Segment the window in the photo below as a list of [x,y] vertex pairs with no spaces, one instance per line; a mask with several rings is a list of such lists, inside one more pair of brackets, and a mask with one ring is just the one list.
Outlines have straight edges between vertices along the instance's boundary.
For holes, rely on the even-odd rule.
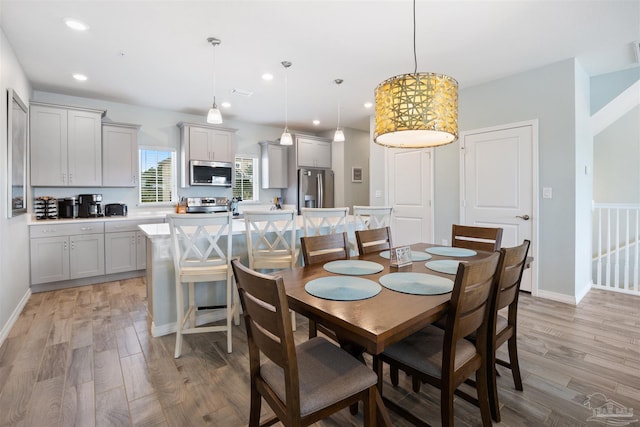
[[177,197],[176,166],[176,154],[174,150],[144,148],[139,150],[140,166],[140,177],[139,181],[140,185],[140,204],[161,203],[168,203],[176,201]]
[[259,200],[258,189],[257,169],[258,161],[257,157],[244,156],[235,156],[235,183],[233,189],[233,197],[241,197],[243,201]]

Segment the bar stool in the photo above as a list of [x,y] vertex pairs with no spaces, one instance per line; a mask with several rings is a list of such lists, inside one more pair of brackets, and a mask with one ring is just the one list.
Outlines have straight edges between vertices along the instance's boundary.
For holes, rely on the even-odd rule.
[[[253,270],[261,270],[265,269],[272,270],[294,268],[298,260],[299,251],[296,247],[296,215],[294,210],[278,210],[276,211],[244,211],[245,229],[248,253],[249,267]],[[296,330],[295,313],[291,311],[293,329]]]
[[[175,274],[177,319],[176,326],[176,342],[174,358],[181,356],[182,336],[186,334],[223,331],[227,333],[227,352],[232,353],[232,318],[239,316],[237,301],[233,297],[233,276],[229,256],[232,250],[231,212],[227,215],[217,213],[213,214],[188,215],[172,214],[168,216],[171,235]],[[226,311],[226,324],[214,326],[197,326],[197,307],[195,299],[196,282],[218,282],[225,281],[226,305],[221,307]],[[188,308],[185,313],[184,284],[188,284]]]
[[304,237],[347,232],[347,222],[349,207],[343,208],[302,208],[301,211],[303,217]]

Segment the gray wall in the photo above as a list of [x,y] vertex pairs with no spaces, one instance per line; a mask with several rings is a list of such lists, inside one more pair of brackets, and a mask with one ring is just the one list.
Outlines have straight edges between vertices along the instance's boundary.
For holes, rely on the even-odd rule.
[[[576,283],[575,271],[576,265],[575,253],[576,233],[576,117],[575,109],[576,93],[575,60],[566,60],[548,66],[461,91],[460,96],[460,129],[463,131],[535,119],[539,119],[539,188],[552,187],[553,199],[538,199],[539,208],[538,229],[538,289],[571,296],[575,295]],[[440,213],[440,194],[436,193],[436,239],[447,235],[450,225]],[[458,163],[451,164],[449,168],[443,168],[437,156],[436,182],[446,179],[457,179]],[[444,175],[448,170],[456,170],[456,176]]]
[[7,95],[6,88],[12,88],[27,106],[30,98],[31,88],[25,74],[17,60],[14,52],[7,40],[4,33],[0,28],[0,88],[2,95],[0,107],[0,183],[0,345],[9,331],[9,321],[14,322],[18,314],[17,310],[30,294],[29,287],[29,246],[27,222],[27,215],[22,215],[12,218],[7,218],[9,207],[7,189]]
[[590,110],[592,114],[598,111],[627,88],[640,79],[640,65],[629,69],[593,77],[590,82],[591,86],[590,95],[591,106]]
[[598,203],[629,203],[640,204],[640,152],[640,106],[637,106],[601,132],[594,138],[594,200]]
[[[459,132],[537,119],[539,124],[539,187],[552,187],[554,197],[550,199],[539,199],[539,234],[538,289],[571,297],[588,285],[587,278],[575,273],[591,259],[581,251],[576,251],[576,244],[591,246],[590,237],[576,237],[576,226],[582,227],[589,219],[576,211],[585,209],[586,200],[591,200],[590,178],[584,175],[584,164],[590,166],[589,148],[591,143],[584,130],[589,128],[585,111],[589,95],[586,75],[577,62],[571,59],[488,83],[461,90],[459,94]],[[450,239],[451,224],[459,220],[459,142],[434,149],[434,187],[435,227],[434,242]],[[384,149],[371,144],[371,169],[373,177],[384,174]],[[384,184],[377,178],[370,183],[377,188]]]
[[[629,203],[640,204],[640,136],[640,106],[632,109],[595,136],[594,141],[594,201],[598,203]],[[595,77],[591,79],[591,89],[592,113],[599,110],[640,79],[640,66],[626,70]],[[637,93],[637,100],[640,104],[640,93]]]

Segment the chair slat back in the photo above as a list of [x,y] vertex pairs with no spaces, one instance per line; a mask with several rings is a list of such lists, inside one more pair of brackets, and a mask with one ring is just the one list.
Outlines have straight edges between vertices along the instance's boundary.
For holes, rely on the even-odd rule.
[[452,246],[457,247],[483,251],[495,251],[500,250],[503,230],[502,228],[471,226],[452,224]]
[[304,237],[326,234],[342,233],[347,231],[347,222],[349,207],[343,208],[302,208],[301,211],[303,217]]
[[244,216],[248,251],[251,264],[253,263],[253,259],[258,253],[279,254],[293,254],[295,250],[296,227],[295,220],[295,212],[292,210],[281,210],[279,211],[244,211]]
[[393,246],[390,227],[385,227],[366,230],[356,230],[355,232],[358,249],[359,254],[363,255],[368,253],[379,252],[387,249],[391,249]]
[[[287,299],[282,278],[261,274],[247,268],[234,258],[232,265],[240,297],[250,350],[251,369],[260,367],[260,353],[285,370],[285,376],[291,375],[291,367],[297,366],[291,320]],[[257,362],[257,366],[252,365]]]
[[445,334],[448,338],[451,345],[474,332],[478,331],[478,336],[482,335],[484,344],[486,344],[486,329],[488,325],[492,292],[494,291],[497,279],[497,269],[500,257],[500,253],[494,253],[490,256],[477,261],[463,262],[459,264],[452,295]]
[[510,248],[502,248],[503,256],[503,265],[501,269],[499,280],[497,304],[496,310],[500,310],[514,303],[517,299],[523,272],[525,267],[527,255],[530,245],[530,240],[525,240],[522,244],[518,246]]
[[301,248],[305,265],[311,265],[336,260],[349,259],[349,244],[346,232],[332,234],[315,236],[301,237]]
[[359,206],[355,205],[353,208],[355,230],[362,230],[382,228],[389,226],[391,226],[391,219],[393,208],[389,206]]
[[174,265],[177,270],[186,267],[208,267],[228,264],[228,254],[231,254],[232,236],[232,229],[231,225],[232,217],[230,212],[226,214],[219,213],[213,214],[185,215],[174,214],[168,215],[174,258]]

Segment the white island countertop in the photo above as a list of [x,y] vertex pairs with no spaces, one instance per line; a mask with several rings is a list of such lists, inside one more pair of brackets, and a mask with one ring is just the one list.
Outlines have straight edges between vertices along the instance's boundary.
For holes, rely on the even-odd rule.
[[[151,224],[144,224],[137,226],[149,239],[160,238],[165,238],[170,236],[170,230],[168,222],[163,223]],[[246,229],[244,219],[240,218],[236,218],[232,220],[232,233],[235,235],[244,234]],[[301,229],[302,225],[302,216],[297,216],[297,230]]]

